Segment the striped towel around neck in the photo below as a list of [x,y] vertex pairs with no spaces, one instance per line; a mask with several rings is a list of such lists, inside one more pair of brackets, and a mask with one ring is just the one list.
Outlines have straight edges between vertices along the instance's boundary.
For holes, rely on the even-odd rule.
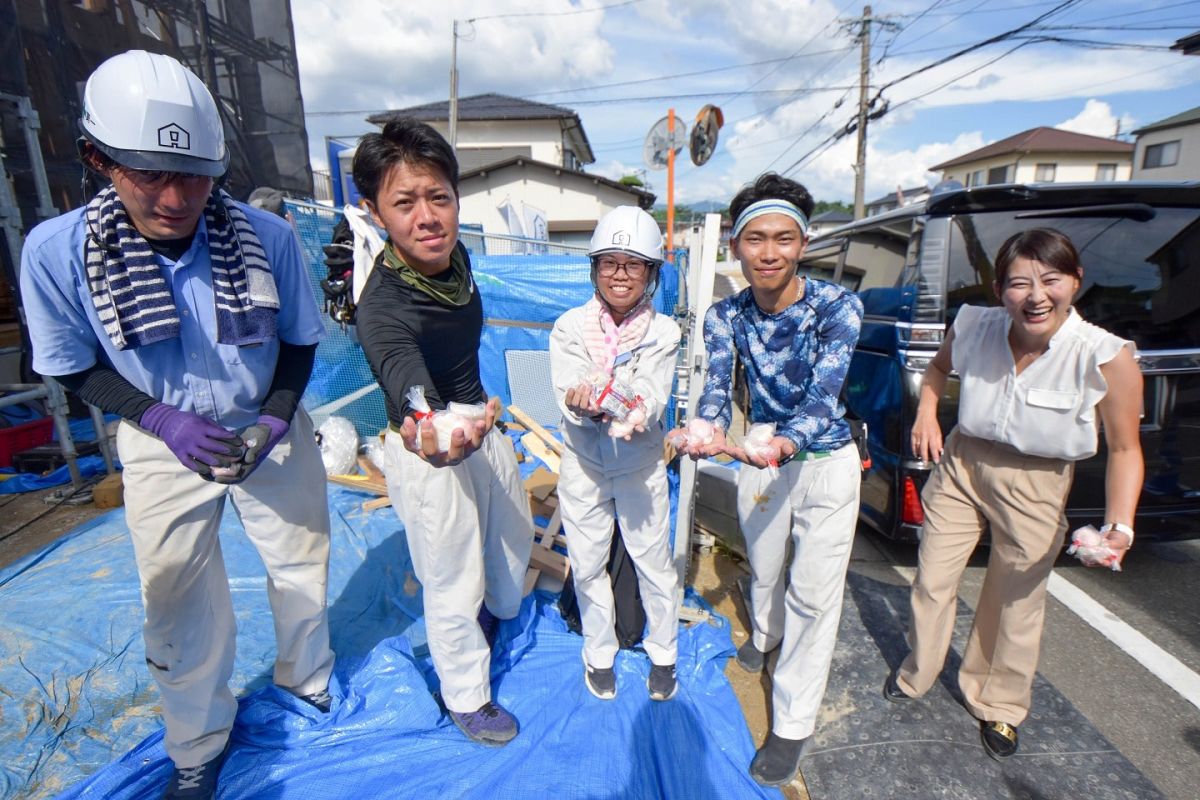
[[[173,294],[153,249],[132,223],[114,188],[110,187],[95,196],[85,209],[89,232],[85,248],[85,264],[89,289],[96,312],[113,346],[120,351],[179,337],[180,321]],[[278,293],[265,252],[249,221],[227,192],[219,191],[210,196],[204,212],[209,246],[219,343],[239,346],[264,343],[277,336]]]

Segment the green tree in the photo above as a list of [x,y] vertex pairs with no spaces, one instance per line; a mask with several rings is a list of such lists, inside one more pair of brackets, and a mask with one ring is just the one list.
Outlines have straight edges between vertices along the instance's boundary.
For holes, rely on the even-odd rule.
[[619,183],[625,186],[644,188],[644,182],[637,174],[630,174],[622,177],[618,180]]

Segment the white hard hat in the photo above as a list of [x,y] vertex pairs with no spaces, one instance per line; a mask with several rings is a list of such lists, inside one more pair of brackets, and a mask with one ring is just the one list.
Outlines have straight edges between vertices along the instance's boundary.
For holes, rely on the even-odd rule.
[[219,177],[227,170],[228,156],[221,119],[212,95],[197,76],[173,57],[132,49],[106,60],[88,78],[84,91],[81,127],[86,138],[111,159],[130,169],[169,171]]
[[623,252],[638,256],[648,261],[660,264],[663,260],[663,238],[657,223],[649,213],[635,206],[619,206],[610,211],[599,221],[591,239],[589,256],[593,257],[607,253]]

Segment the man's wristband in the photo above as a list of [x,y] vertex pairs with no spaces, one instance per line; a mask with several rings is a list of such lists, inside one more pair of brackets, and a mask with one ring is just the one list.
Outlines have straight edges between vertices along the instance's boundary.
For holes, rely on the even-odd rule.
[[1100,529],[1100,533],[1106,533],[1114,531],[1126,534],[1129,538],[1129,546],[1132,546],[1135,534],[1133,528],[1122,523],[1105,523]]

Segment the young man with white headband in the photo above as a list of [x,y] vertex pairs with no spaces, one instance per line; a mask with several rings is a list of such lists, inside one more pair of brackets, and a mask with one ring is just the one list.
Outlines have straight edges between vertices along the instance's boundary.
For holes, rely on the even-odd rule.
[[[860,329],[863,305],[853,293],[840,286],[796,273],[807,242],[808,221],[814,205],[810,193],[799,183],[768,172],[737,194],[729,206],[734,222],[730,245],[750,286],[711,307],[705,317],[704,339],[709,361],[704,391],[697,414],[717,428],[712,444],[686,448],[693,458],[726,452],[743,463],[738,480],[738,513],[752,569],[751,604],[752,637],[738,650],[737,661],[746,671],[762,672],[768,653],[780,649],[772,680],[773,726],[749,768],[756,781],[768,785],[786,784],[796,775],[804,742],[813,733],[834,650],[847,568],[859,505],[860,463],[839,397]],[[767,461],[755,449],[733,446],[724,434],[730,424],[735,349],[745,370],[750,396],[750,423],[775,423],[776,433],[770,444],[780,455]],[[794,550],[790,564],[784,569],[789,540]]]

